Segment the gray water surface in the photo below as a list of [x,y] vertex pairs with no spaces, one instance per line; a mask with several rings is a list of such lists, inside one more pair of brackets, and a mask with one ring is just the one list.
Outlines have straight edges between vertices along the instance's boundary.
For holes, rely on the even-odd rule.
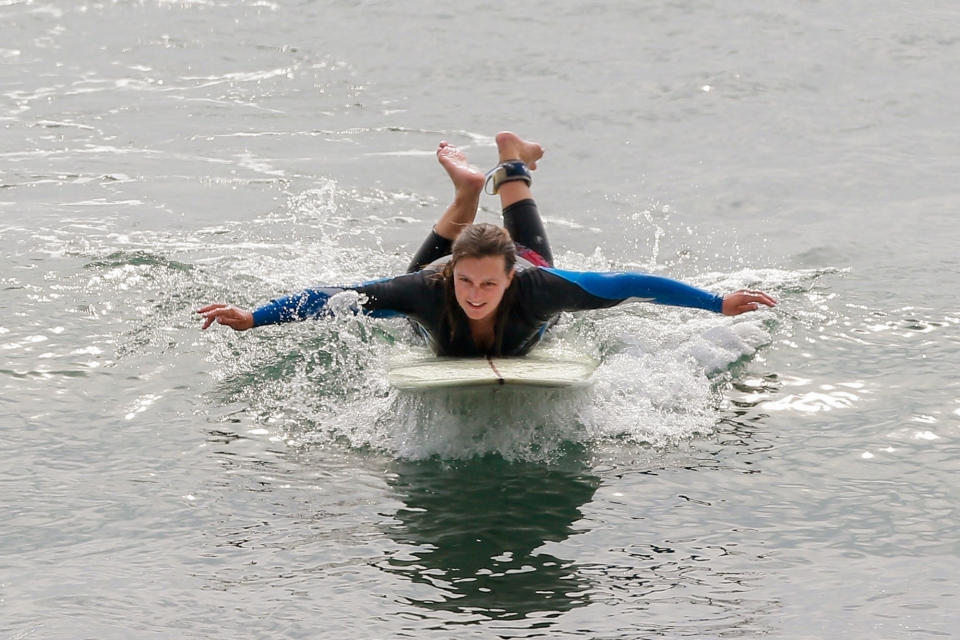
[[[525,3],[505,6],[331,1],[71,2],[0,0],[0,605],[0,635],[12,638],[717,638],[951,638],[960,622],[957,463],[960,446],[960,305],[956,176],[960,172],[957,70],[960,9],[950,2],[799,2]],[[601,360],[592,387],[576,392],[490,390],[406,395],[386,384],[386,367],[418,348],[403,322],[342,318],[235,334],[218,327],[202,334],[192,310],[218,299],[249,307],[310,285],[349,282],[398,273],[453,193],[433,153],[445,138],[485,169],[495,161],[494,133],[505,128],[540,142],[548,149],[533,183],[560,267],[636,269],[680,278],[715,291],[760,287],[780,299],[778,309],[735,318],[639,304],[564,318],[543,348],[575,350]],[[485,196],[479,220],[498,221],[497,201]]]

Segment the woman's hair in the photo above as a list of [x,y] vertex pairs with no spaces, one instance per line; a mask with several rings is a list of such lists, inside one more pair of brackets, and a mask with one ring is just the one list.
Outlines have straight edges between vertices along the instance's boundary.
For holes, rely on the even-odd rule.
[[[487,223],[479,223],[466,226],[459,234],[452,246],[450,259],[442,271],[442,276],[445,296],[444,315],[444,324],[448,325],[451,341],[458,332],[470,330],[465,315],[457,302],[454,287],[453,272],[456,265],[462,258],[481,258],[501,255],[504,259],[505,272],[510,273],[516,265],[516,247],[507,230],[502,227]],[[494,355],[499,355],[502,348],[503,329],[509,309],[513,301],[513,287],[507,289],[496,311],[495,330]]]
[[510,272],[516,262],[516,248],[514,242],[505,228],[487,223],[467,225],[460,233],[452,245],[450,265],[451,269],[461,258],[480,258],[492,256],[504,256],[506,272]]

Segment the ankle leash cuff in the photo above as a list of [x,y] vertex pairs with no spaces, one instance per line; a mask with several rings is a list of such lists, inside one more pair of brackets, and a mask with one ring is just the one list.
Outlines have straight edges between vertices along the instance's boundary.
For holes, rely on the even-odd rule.
[[501,185],[507,182],[521,180],[525,182],[528,186],[532,184],[532,177],[530,172],[525,163],[519,160],[515,160],[501,163],[485,175],[484,191],[492,196],[497,194]]

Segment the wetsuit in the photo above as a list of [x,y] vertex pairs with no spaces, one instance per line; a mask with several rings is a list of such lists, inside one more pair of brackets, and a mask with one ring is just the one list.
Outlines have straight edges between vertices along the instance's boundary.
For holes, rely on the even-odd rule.
[[[509,304],[501,344],[501,355],[524,355],[532,349],[561,312],[605,308],[629,301],[642,301],[722,312],[722,297],[669,278],[633,272],[584,272],[561,270],[552,267],[552,256],[534,200],[524,200],[504,209],[504,225],[518,245],[517,271],[502,304]],[[353,291],[360,295],[360,304],[352,309],[374,317],[406,317],[415,322],[438,355],[461,356],[488,355],[474,344],[465,316],[452,336],[444,318],[445,290],[435,262],[449,254],[451,242],[432,232],[411,262],[409,273],[404,275],[347,286],[315,288],[275,300],[253,311],[254,327],[332,315],[330,298],[338,293]],[[458,306],[453,312],[463,314]]]

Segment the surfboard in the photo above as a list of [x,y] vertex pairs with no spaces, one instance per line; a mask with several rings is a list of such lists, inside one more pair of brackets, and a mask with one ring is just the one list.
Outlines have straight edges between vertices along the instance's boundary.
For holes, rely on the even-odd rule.
[[393,387],[404,390],[420,390],[459,387],[513,385],[522,385],[538,387],[563,387],[588,385],[598,362],[584,356],[565,355],[561,357],[547,356],[535,356],[491,358],[444,358],[430,357],[411,360],[394,361],[388,369],[388,380]]

